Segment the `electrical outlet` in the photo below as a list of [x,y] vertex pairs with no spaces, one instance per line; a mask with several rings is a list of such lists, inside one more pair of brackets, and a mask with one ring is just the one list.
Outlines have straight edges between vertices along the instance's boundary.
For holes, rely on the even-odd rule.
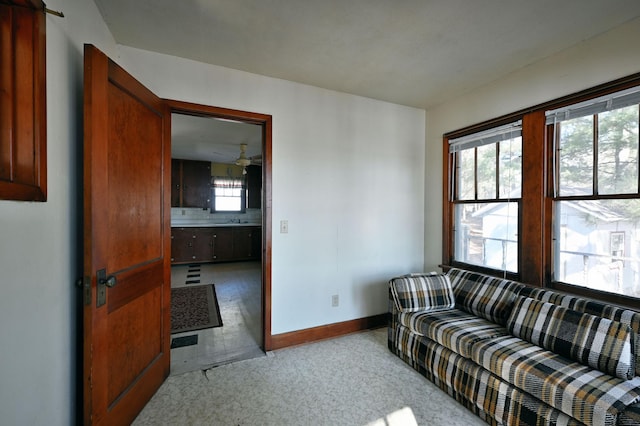
[[280,223],[280,233],[288,233],[288,220],[281,220]]
[[339,305],[339,295],[335,294],[337,295],[332,295],[332,307],[338,307]]

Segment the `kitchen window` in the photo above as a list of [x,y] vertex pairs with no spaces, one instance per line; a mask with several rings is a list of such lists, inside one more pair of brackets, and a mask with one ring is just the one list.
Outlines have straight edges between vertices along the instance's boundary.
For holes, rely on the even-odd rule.
[[213,180],[213,190],[214,194],[213,201],[213,212],[244,212],[246,203],[246,189],[244,184],[245,180],[240,178],[216,177]]

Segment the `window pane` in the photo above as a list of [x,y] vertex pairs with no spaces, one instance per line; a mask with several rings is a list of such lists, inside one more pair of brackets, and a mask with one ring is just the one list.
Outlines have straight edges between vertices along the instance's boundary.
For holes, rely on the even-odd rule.
[[475,191],[474,187],[475,179],[475,149],[468,149],[459,152],[459,166],[457,170],[458,184],[458,195],[457,199],[464,200],[471,200],[475,198]]
[[556,212],[554,280],[604,291],[636,297],[640,297],[640,199],[631,200],[596,200],[560,201],[555,203]]
[[512,198],[521,198],[522,170],[522,140],[520,136],[509,140],[501,141],[499,147],[500,151],[499,160],[499,172],[500,178],[499,182],[500,188],[499,195],[501,199]]
[[593,116],[588,116],[565,121],[560,124],[560,132],[558,144],[559,192],[559,196],[584,195],[592,195],[593,189]]
[[491,144],[478,147],[477,149],[478,163],[478,169],[477,173],[478,179],[478,199],[497,199],[496,184],[496,144]]
[[216,211],[241,211],[241,198],[237,197],[216,196],[215,203]]
[[518,243],[517,239],[518,219],[518,203],[514,202],[457,204],[455,208],[454,249],[454,259],[461,262],[503,270],[517,272],[518,256]]
[[638,110],[638,105],[598,114],[598,193],[605,194],[638,193],[638,125],[639,121]]

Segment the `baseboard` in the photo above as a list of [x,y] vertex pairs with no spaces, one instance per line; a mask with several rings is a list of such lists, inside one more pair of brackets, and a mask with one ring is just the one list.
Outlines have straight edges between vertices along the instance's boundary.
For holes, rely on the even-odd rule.
[[389,313],[381,314],[338,323],[329,324],[321,326],[279,334],[271,336],[271,349],[273,350],[310,342],[337,337],[351,333],[360,331],[382,327],[387,325]]

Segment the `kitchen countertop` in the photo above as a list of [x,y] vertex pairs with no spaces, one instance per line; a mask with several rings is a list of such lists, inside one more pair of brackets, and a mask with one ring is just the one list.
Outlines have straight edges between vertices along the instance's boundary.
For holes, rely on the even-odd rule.
[[171,220],[171,227],[244,227],[250,227],[261,226],[261,223],[253,222],[215,222],[208,220]]

